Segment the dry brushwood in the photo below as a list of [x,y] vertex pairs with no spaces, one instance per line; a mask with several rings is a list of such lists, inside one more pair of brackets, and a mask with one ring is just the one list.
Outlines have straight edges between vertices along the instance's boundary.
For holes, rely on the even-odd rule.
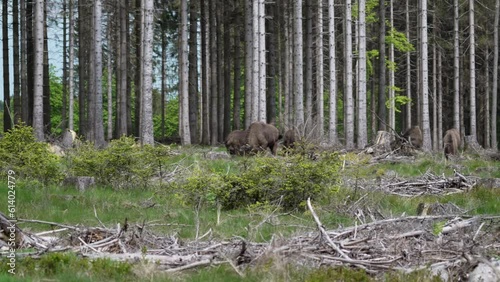
[[[394,269],[412,271],[426,266],[446,268],[448,272],[455,273],[456,277],[465,277],[464,269],[472,268],[472,260],[463,258],[480,258],[487,254],[500,254],[500,244],[498,240],[500,225],[500,216],[470,216],[444,215],[391,218],[334,230],[327,230],[314,210],[310,201],[306,202],[313,217],[311,225],[315,225],[318,231],[305,233],[288,238],[274,239],[267,243],[255,243],[237,237],[226,240],[205,240],[181,241],[175,236],[158,235],[150,230],[155,224],[145,222],[138,224],[125,223],[129,228],[122,228],[119,224],[114,228],[71,226],[50,222],[31,220],[29,222],[64,227],[56,231],[59,237],[50,244],[38,244],[34,246],[40,253],[67,250],[71,250],[91,259],[106,258],[134,263],[143,260],[156,262],[159,270],[170,272],[176,272],[194,268],[227,263],[240,275],[244,275],[243,269],[255,265],[259,265],[259,261],[274,256],[280,256],[288,262],[315,267],[322,265],[337,266],[346,265],[359,268],[375,275]],[[55,234],[56,230],[38,234],[50,233]],[[28,234],[30,238],[39,236]]]

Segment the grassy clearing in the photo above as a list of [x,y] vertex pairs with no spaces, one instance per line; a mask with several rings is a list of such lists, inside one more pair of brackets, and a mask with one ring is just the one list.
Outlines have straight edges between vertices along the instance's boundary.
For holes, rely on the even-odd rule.
[[[181,239],[191,240],[211,230],[211,236],[219,239],[240,236],[253,242],[265,242],[270,240],[274,234],[287,237],[297,233],[315,230],[316,226],[309,212],[302,207],[286,211],[276,206],[274,202],[257,203],[231,210],[218,210],[212,194],[203,190],[211,176],[232,175],[241,176],[259,159],[238,157],[229,159],[207,160],[204,156],[209,149],[190,147],[181,149],[177,148],[181,153],[170,156],[158,165],[164,173],[177,172],[183,180],[197,172],[196,186],[182,187],[166,182],[159,185],[121,189],[100,185],[82,193],[73,189],[27,180],[17,182],[16,194],[17,216],[21,218],[42,220],[74,225],[98,226],[99,222],[94,213],[94,208],[100,220],[109,228],[126,220],[130,223],[150,222],[165,225],[154,227],[154,231],[160,234],[174,234]],[[155,270],[154,264],[143,262],[133,265],[103,260],[91,262],[72,254],[51,254],[37,259],[26,258],[18,260],[18,276],[0,274],[0,281],[37,281],[44,280],[69,281],[304,281],[373,281],[372,277],[361,271],[346,268],[328,269],[311,269],[278,263],[280,258],[270,258],[267,262],[245,271],[245,278],[240,277],[229,265],[222,265],[176,274],[166,274]],[[385,217],[415,215],[418,204],[422,202],[451,202],[473,214],[500,214],[500,190],[478,187],[467,193],[444,196],[429,196],[405,198],[376,191],[356,190],[349,189],[339,184],[328,188],[328,197],[313,199],[313,205],[325,228],[330,229],[355,224],[357,208],[379,212]],[[341,177],[352,179],[375,179],[387,176],[389,172],[395,172],[398,177],[412,177],[419,176],[428,171],[436,175],[452,176],[454,169],[465,175],[473,175],[485,178],[500,178],[500,162],[492,162],[470,157],[457,163],[444,162],[441,156],[421,156],[414,163],[382,164],[370,165],[367,159],[361,159],[353,154],[347,154],[344,159],[347,163]],[[434,281],[424,272],[411,274],[387,273],[383,279],[387,281]],[[44,231],[52,228],[46,225],[27,223],[20,223],[21,228],[33,231]],[[198,200],[196,204],[183,194],[181,188],[191,189]],[[301,170],[309,167],[305,164],[289,174],[302,180]],[[0,193],[6,193],[7,183],[3,180],[0,184]],[[0,201],[0,211],[6,210],[7,201]],[[198,210],[194,210],[197,203],[201,203]],[[252,182],[248,176],[245,181]],[[269,162],[278,162],[275,158]]]

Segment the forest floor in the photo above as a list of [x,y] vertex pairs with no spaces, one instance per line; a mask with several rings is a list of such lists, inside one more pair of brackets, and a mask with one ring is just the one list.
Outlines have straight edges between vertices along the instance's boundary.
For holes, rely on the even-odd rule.
[[18,184],[18,224],[25,248],[17,251],[17,273],[13,276],[0,274],[0,280],[25,281],[49,279],[71,281],[331,281],[339,280],[348,281],[440,281],[456,281],[466,279],[479,263],[491,265],[490,260],[500,257],[500,161],[464,154],[452,161],[444,161],[442,157],[422,154],[406,155],[366,156],[361,153],[346,154],[342,168],[342,180],[335,195],[325,202],[307,201],[300,210],[283,211],[280,201],[236,210],[223,210],[209,206],[191,206],[178,202],[174,195],[163,195],[161,187],[116,191],[103,187],[94,187],[84,192],[57,186],[45,186],[29,181]]

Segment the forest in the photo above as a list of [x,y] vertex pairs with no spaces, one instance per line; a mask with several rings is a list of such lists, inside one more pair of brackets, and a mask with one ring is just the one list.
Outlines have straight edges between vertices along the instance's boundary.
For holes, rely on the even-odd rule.
[[498,68],[500,0],[400,0],[279,0],[2,0],[2,26],[0,127],[0,281],[431,281],[495,281],[500,279],[500,154],[498,150]]
[[189,1],[36,0],[11,0],[2,2],[3,86],[3,130],[8,130],[20,122],[33,126],[38,140],[45,140],[70,128],[86,139],[100,145],[124,135],[138,137],[144,144],[153,144],[154,140],[193,144],[215,145],[221,143],[232,130],[247,128],[253,120],[273,123],[282,131],[295,127],[305,136],[314,136],[315,140],[344,146],[348,149],[362,148],[372,143],[379,129],[401,133],[415,124],[423,128],[423,150],[434,151],[441,149],[444,130],[455,128],[485,148],[498,149],[498,0],[409,1],[375,0],[346,1],[322,0],[312,1],[290,0],[269,2],[248,0],[226,1],[211,0]]

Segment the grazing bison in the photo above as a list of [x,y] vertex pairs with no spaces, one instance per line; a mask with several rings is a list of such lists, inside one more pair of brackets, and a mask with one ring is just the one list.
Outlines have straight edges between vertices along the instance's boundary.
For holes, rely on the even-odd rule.
[[245,152],[244,147],[245,143],[246,145],[247,131],[241,130],[234,130],[227,136],[225,141],[225,145],[228,151],[231,155],[243,155]]
[[460,144],[460,135],[458,130],[454,128],[447,130],[443,139],[444,150],[444,154],[447,160],[449,157],[449,155],[456,155],[458,152],[458,148]]
[[283,144],[284,147],[289,148],[293,148],[294,146],[294,144],[297,140],[298,134],[297,130],[293,129],[289,129],[289,130],[285,132],[283,139],[284,139]]
[[278,129],[274,125],[261,122],[255,122],[250,125],[247,131],[247,135],[246,142],[249,146],[252,152],[263,151],[267,150],[267,148],[271,149],[273,155],[276,155],[278,145],[278,141],[280,137]]
[[409,142],[413,147],[417,148],[417,149],[422,147],[423,138],[422,136],[422,132],[419,126],[414,126],[410,128],[403,134],[403,138]]

